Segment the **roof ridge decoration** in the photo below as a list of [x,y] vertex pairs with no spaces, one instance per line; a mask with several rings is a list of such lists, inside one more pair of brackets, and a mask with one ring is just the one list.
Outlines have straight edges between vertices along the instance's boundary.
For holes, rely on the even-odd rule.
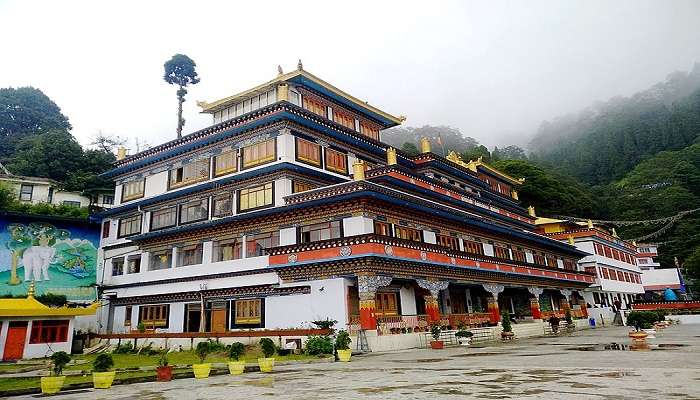
[[478,157],[477,160],[471,160],[468,162],[463,162],[461,155],[454,151],[450,151],[446,159],[456,164],[469,169],[474,172],[477,172],[478,167],[480,166],[486,169],[490,172],[512,183],[517,184],[521,184],[525,182],[525,178],[516,178],[491,166],[483,161],[483,157]]

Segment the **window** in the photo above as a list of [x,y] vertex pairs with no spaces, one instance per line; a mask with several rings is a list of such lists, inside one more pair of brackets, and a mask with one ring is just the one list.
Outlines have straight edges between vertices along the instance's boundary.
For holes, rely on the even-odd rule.
[[210,158],[205,158],[190,163],[169,171],[169,189],[177,188],[198,182],[204,181],[209,179],[209,174]]
[[298,106],[301,106],[300,95],[298,92],[293,89],[290,88],[289,93],[289,101],[294,104]]
[[374,233],[378,235],[388,236],[392,236],[391,231],[391,226],[388,222],[375,221],[374,224]]
[[142,215],[140,214],[134,216],[123,218],[119,220],[119,238],[141,233]]
[[398,315],[397,294],[395,293],[384,293],[380,292],[376,294],[375,309],[375,314],[378,316],[394,316]]
[[437,243],[438,245],[449,248],[453,250],[459,250],[459,246],[458,239],[454,237],[447,235],[436,235]]
[[[575,262],[569,259],[564,259],[563,261],[564,269],[567,270],[574,271],[576,270],[575,266]],[[596,271],[591,271],[594,272]]]
[[606,268],[601,268],[601,270],[603,278],[608,279],[610,279],[609,270]]
[[508,249],[508,248],[495,245],[494,246],[494,256],[498,258],[506,259],[510,259],[510,255]]
[[243,148],[243,168],[248,168],[269,162],[274,161],[276,157],[276,142],[274,138],[269,140],[254,144]]
[[168,328],[169,305],[151,305],[147,306],[139,306],[139,323],[143,323],[147,329],[162,328]]
[[469,240],[463,240],[464,247],[464,251],[473,254],[484,255],[483,244],[480,242]]
[[313,185],[309,183],[302,181],[294,180],[293,183],[292,187],[292,191],[293,193],[297,193],[306,191],[314,189]]
[[412,241],[421,242],[422,238],[421,231],[415,229],[404,227],[395,226],[394,232],[394,236],[398,238]]
[[180,223],[184,224],[208,219],[208,199],[205,198],[184,204],[180,205]]
[[341,221],[333,221],[329,222],[321,223],[300,227],[300,242],[305,243],[314,242],[322,240],[332,239],[341,237]]
[[21,184],[20,191],[20,200],[23,201],[31,201],[33,196],[33,191],[34,185],[28,184]]
[[557,268],[557,262],[555,257],[547,255],[545,258],[546,258],[546,265],[553,268]]
[[54,188],[53,187],[49,187],[48,192],[48,197],[47,202],[51,204],[53,203]]
[[217,155],[214,159],[214,176],[218,177],[229,173],[237,171],[237,154],[236,150],[230,150]]
[[31,334],[29,343],[32,344],[49,343],[66,342],[68,336],[69,320],[34,320],[32,324]]
[[176,225],[177,217],[177,208],[175,206],[151,212],[151,221],[150,230],[153,231],[169,227],[172,227]]
[[296,156],[297,160],[317,166],[321,166],[321,155],[320,146],[317,144],[300,138],[296,138]]
[[126,306],[125,309],[124,326],[131,326],[132,312],[132,306]]
[[273,204],[273,183],[270,182],[261,186],[243,189],[239,191],[238,208],[239,212],[265,207]]
[[200,244],[185,246],[178,248],[177,253],[177,259],[176,266],[178,267],[201,264],[202,262],[203,250],[203,246],[200,242]]
[[612,258],[612,252],[610,247],[604,246],[605,257]]
[[246,239],[246,256],[249,257],[261,256],[267,254],[265,251],[266,249],[279,246],[279,231],[255,235],[248,236]]
[[112,205],[114,202],[114,196],[112,195],[104,194],[102,203],[108,205]]
[[80,201],[76,201],[64,200],[63,202],[62,200],[62,205],[64,205],[70,207],[80,208],[81,206],[81,205]]
[[262,312],[262,299],[247,299],[243,300],[234,300],[235,308],[235,316],[234,323],[237,325],[248,325],[261,324],[262,320],[261,316]]
[[150,270],[157,270],[168,269],[172,267],[172,249],[166,249],[164,250],[156,251],[152,253],[151,257],[150,266]]
[[123,275],[124,273],[124,260],[123,256],[118,258],[113,258],[111,262],[112,264],[112,276],[116,276]]
[[520,262],[526,262],[527,258],[526,259],[526,254],[523,250],[518,248],[519,249],[512,249],[512,251],[513,259]]
[[327,170],[343,174],[347,174],[347,159],[345,154],[331,149],[325,149],[325,156],[326,168]]
[[379,140],[379,129],[371,126],[363,122],[360,122],[360,133],[376,140]]
[[325,118],[326,116],[326,106],[319,101],[306,96],[303,98],[304,108],[316,114]]
[[110,234],[110,227],[111,221],[107,220],[104,220],[102,226],[102,238],[108,238]]
[[242,255],[242,242],[238,239],[234,238],[234,239],[223,240],[214,242],[213,247],[213,262],[227,261],[235,259],[240,259]]
[[538,265],[546,265],[546,261],[544,256],[542,254],[534,253],[533,254],[534,263]]
[[355,119],[351,116],[345,113],[334,110],[333,113],[333,120],[337,123],[343,126],[352,130],[355,130]]
[[122,191],[122,202],[124,202],[135,199],[143,197],[144,193],[145,179],[138,180],[129,182],[123,184]]
[[225,194],[220,194],[213,197],[213,205],[212,203],[214,217],[223,217],[227,216],[232,215],[233,211],[232,197],[230,193],[223,193]]
[[141,272],[140,271],[141,259],[141,255],[132,255],[134,256],[129,256],[127,259],[127,274],[132,274]]

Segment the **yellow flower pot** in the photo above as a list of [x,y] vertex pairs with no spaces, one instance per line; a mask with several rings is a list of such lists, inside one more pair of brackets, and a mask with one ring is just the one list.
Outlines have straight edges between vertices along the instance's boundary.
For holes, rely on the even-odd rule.
[[344,349],[346,350],[337,350],[338,357],[341,362],[349,362],[351,358],[351,353],[353,352],[349,349]]
[[65,380],[65,376],[50,376],[46,377],[41,377],[41,390],[43,394],[54,394],[59,392]]
[[93,378],[94,388],[99,389],[107,389],[111,387],[116,374],[116,371],[109,371],[107,372],[93,372]]
[[244,372],[245,366],[245,361],[232,361],[228,363],[228,367],[231,375],[236,375],[241,374]]
[[208,378],[210,374],[211,368],[211,364],[207,363],[205,364],[193,364],[192,367],[194,372],[195,378],[200,379]]
[[260,369],[261,372],[268,373],[272,372],[274,365],[275,358],[258,358],[258,362]]

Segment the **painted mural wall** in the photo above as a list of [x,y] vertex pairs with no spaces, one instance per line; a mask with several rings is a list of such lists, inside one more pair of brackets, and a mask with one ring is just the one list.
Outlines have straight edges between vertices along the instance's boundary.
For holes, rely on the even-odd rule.
[[24,295],[33,280],[37,295],[48,293],[64,295],[71,301],[91,301],[96,299],[96,279],[97,249],[99,245],[99,230],[96,225],[82,222],[68,222],[47,218],[25,217],[0,215],[0,295]]

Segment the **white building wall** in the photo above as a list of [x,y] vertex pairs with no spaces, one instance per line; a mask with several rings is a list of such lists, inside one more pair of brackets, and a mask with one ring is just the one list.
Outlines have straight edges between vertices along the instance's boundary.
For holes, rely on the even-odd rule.
[[178,302],[176,303],[170,303],[169,312],[169,316],[168,331],[173,332],[184,332],[184,322],[185,302]]
[[289,227],[287,228],[280,229],[280,246],[291,245],[296,244],[297,238],[297,227]]
[[365,234],[373,233],[374,229],[373,220],[370,218],[362,216],[357,216],[353,217],[343,218],[343,232],[345,237],[360,235]]
[[73,192],[59,191],[55,191],[53,197],[53,204],[59,205],[64,203],[66,201],[80,202],[80,207],[88,207],[90,204],[90,200],[88,197],[80,195],[79,193]]
[[306,295],[272,296],[265,298],[265,328],[271,329],[282,328],[295,328],[312,326],[310,321],[330,319],[338,321],[336,327],[345,327],[347,323],[347,310],[345,290],[345,279],[341,278],[319,280],[280,286],[297,286],[301,284],[311,286],[311,293]]
[[157,195],[162,194],[168,191],[168,183],[169,171],[163,171],[146,177],[144,192],[144,198],[151,197]]
[[417,314],[415,294],[415,289],[411,286],[407,287],[401,286],[399,294],[401,307],[401,311],[402,315],[415,315]]

